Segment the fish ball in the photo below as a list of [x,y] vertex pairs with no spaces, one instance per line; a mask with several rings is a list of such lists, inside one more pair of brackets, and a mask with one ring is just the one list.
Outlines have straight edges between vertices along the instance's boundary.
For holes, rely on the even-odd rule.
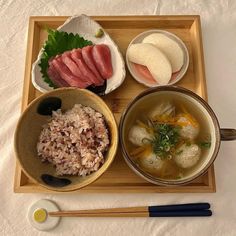
[[129,137],[129,141],[133,143],[135,145],[140,146],[144,145],[143,140],[143,139],[147,138],[145,139],[152,139],[152,135],[149,133],[147,131],[144,127],[141,127],[137,125],[134,126],[130,129],[128,137]]
[[186,117],[180,117],[178,120],[178,122],[185,123],[185,125],[183,125],[180,131],[180,136],[182,136],[184,138],[192,140],[196,138],[199,133],[199,126],[198,124],[194,126]]
[[201,150],[198,145],[194,144],[189,145],[183,144],[182,146],[177,149],[176,153],[177,153],[174,158],[175,161],[178,166],[182,168],[189,168],[193,166],[198,162],[200,158]]
[[139,159],[139,162],[141,166],[142,167],[149,170],[153,170],[154,171],[159,170],[163,167],[164,161],[158,156],[154,153],[153,152],[151,153],[150,154]]

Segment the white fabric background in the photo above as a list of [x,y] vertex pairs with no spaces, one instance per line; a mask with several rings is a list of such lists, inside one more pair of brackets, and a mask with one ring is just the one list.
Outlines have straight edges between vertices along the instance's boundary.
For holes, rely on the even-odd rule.
[[[236,142],[222,143],[219,155],[215,163],[217,190],[216,194],[73,194],[67,195],[33,194],[13,194],[13,179],[15,162],[12,142],[15,126],[20,114],[20,107],[22,91],[28,21],[28,17],[32,15],[70,15],[84,13],[90,15],[128,15],[135,14],[139,15],[166,14],[201,14],[207,83],[208,87],[209,102],[217,114],[222,127],[236,127],[236,25],[236,1],[217,1],[183,0],[173,1],[169,0],[161,1],[136,1],[132,0],[118,1],[109,0],[105,1],[92,0],[82,1],[75,0],[63,1],[34,0],[30,1],[24,0],[0,0],[0,99],[1,103],[0,110],[0,235],[112,235],[228,235],[236,235],[236,189],[235,185],[236,177]],[[64,219],[56,229],[47,233],[39,232],[32,228],[27,221],[26,215],[28,208],[32,203],[41,198],[48,198],[56,201],[62,209],[114,207],[119,207],[158,204],[163,204],[200,201],[207,201],[211,203],[214,211],[213,217],[207,218],[190,218],[134,219],[109,218],[99,219],[92,218]]]

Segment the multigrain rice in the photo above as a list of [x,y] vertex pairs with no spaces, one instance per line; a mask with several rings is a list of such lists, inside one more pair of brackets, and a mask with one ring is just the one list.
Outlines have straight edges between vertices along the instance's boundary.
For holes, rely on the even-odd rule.
[[104,163],[104,155],[109,145],[109,136],[104,117],[102,114],[90,107],[79,104],[76,104],[72,109],[67,111],[63,114],[61,110],[54,111],[51,120],[44,126],[39,138],[37,146],[38,155],[42,160],[43,162],[47,161],[51,163],[56,167],[56,171],[58,175],[73,175],[84,176],[98,170],[100,166]]

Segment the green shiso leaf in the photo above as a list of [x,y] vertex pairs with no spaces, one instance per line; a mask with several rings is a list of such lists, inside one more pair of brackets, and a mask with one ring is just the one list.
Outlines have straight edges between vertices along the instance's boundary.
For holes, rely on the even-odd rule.
[[49,84],[50,87],[56,88],[56,87],[50,79],[47,73],[47,72],[49,65],[48,60],[49,62],[50,58],[54,57],[59,54],[62,54],[63,52],[71,50],[75,48],[80,48],[94,44],[90,41],[86,40],[78,34],[69,33],[61,31],[49,29],[47,29],[48,34],[48,38],[43,47],[43,52],[39,65],[41,69],[40,70],[42,74],[44,81]]

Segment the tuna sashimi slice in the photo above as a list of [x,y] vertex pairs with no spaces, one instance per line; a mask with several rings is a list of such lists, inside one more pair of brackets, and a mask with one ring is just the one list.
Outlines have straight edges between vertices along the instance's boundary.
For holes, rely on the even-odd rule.
[[71,51],[66,51],[68,52],[64,52],[61,56],[62,62],[68,67],[72,74],[79,78],[80,80],[86,82],[84,83],[89,83],[90,85],[93,84],[93,81],[90,80],[90,78],[86,77],[83,73],[79,67],[71,57]]
[[93,46],[87,46],[82,48],[82,55],[83,59],[89,68],[94,74],[98,79],[102,79],[102,77],[96,67],[95,64],[92,54],[92,52]]
[[104,81],[103,79],[96,78],[96,77],[89,68],[84,61],[82,57],[82,54],[81,49],[75,49],[71,51],[71,57],[79,67],[83,75],[90,81],[92,81],[93,84],[97,86],[100,85],[101,85],[105,82]]
[[72,59],[71,57],[71,53],[69,52],[64,52],[61,56],[62,61],[69,69],[72,73],[74,75],[77,77],[78,77],[82,80],[86,80],[87,79],[83,77],[83,75],[78,66]]
[[112,76],[113,72],[111,57],[111,53],[109,48],[108,46],[104,44],[99,44],[101,45],[95,45],[92,50],[92,55],[95,62],[96,67],[102,76],[103,78],[108,79]]
[[52,63],[57,71],[60,75],[62,79],[63,79],[71,86],[75,87],[84,88],[85,88],[92,84],[91,83],[82,81],[77,77],[73,75],[66,65],[63,63],[60,57],[55,58],[57,59],[52,60]]
[[52,63],[50,63],[50,65],[47,71],[47,73],[49,77],[52,81],[57,87],[68,87],[70,86],[66,81],[62,79],[60,75],[57,71]]

